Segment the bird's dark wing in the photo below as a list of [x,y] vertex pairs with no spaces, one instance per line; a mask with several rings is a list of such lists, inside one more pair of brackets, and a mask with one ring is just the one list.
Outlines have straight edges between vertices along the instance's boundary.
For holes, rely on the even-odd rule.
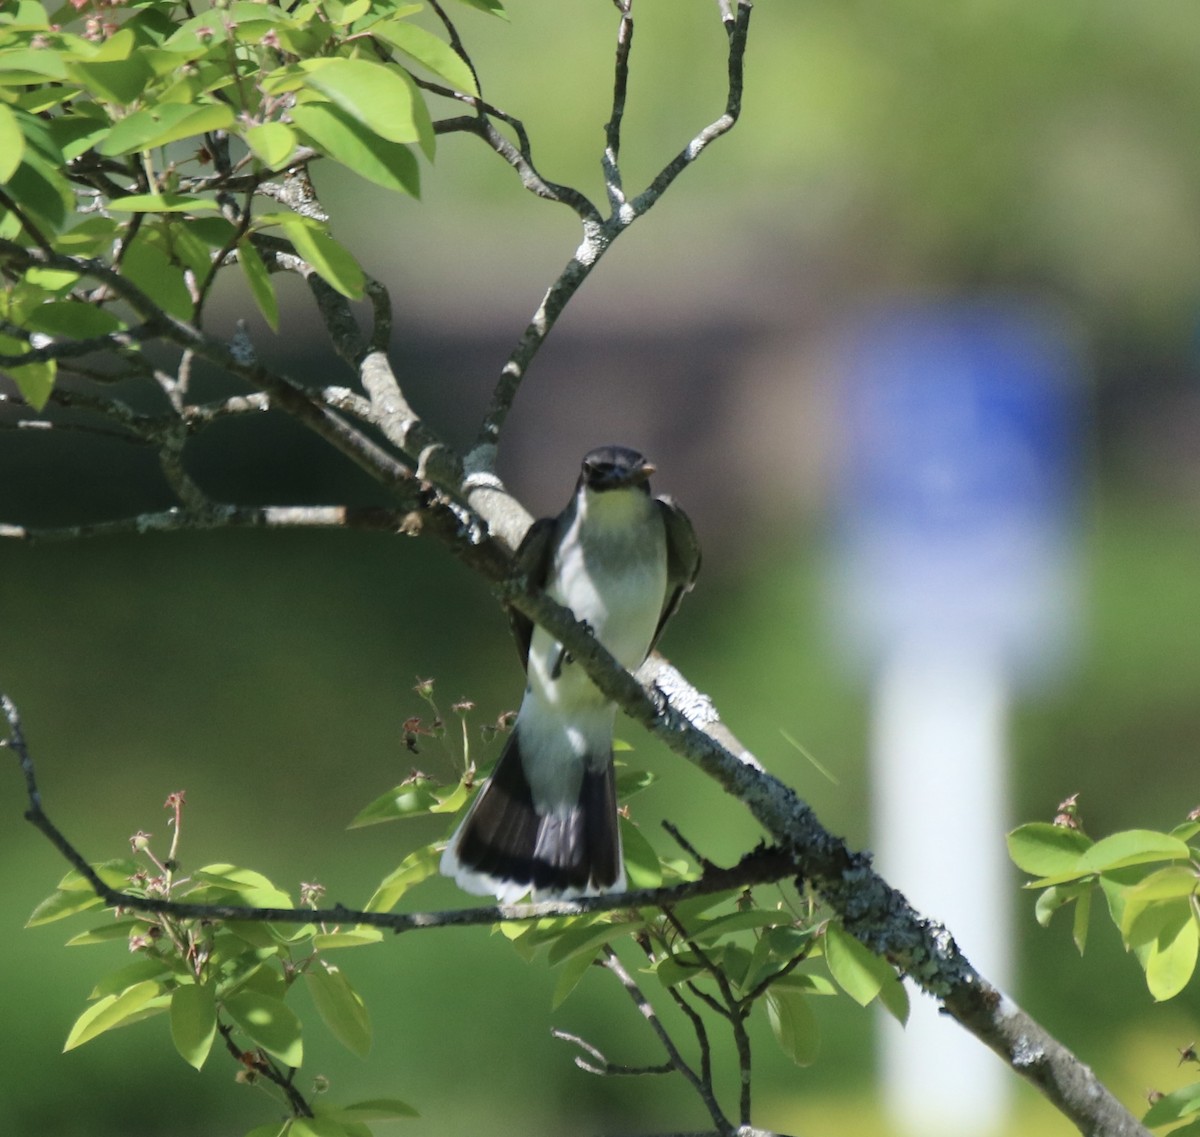
[[[514,555],[514,576],[525,577],[531,586],[538,589],[544,588],[553,557],[555,518],[543,518],[533,522]],[[534,625],[532,621],[514,609],[509,608],[510,623],[523,667],[526,666]]]
[[692,588],[701,563],[700,546],[691,522],[685,512],[668,496],[655,499],[665,527],[667,556],[667,585],[662,612],[651,643],[651,651],[655,647],[666,623],[678,607],[684,594]]

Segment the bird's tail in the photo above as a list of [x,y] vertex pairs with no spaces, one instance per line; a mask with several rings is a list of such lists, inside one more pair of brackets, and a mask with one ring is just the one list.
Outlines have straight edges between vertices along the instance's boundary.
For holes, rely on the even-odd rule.
[[538,899],[574,897],[623,890],[625,886],[617,812],[614,773],[610,754],[600,763],[584,763],[578,799],[551,808],[535,803],[521,754],[520,725],[511,733],[495,769],[445,850],[440,869],[466,891],[480,895],[494,894],[502,903],[514,903],[532,891]]

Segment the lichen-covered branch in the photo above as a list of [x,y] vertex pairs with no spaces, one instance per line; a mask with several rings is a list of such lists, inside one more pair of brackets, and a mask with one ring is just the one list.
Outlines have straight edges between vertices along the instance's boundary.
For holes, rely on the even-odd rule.
[[692,687],[666,660],[654,656],[637,678],[625,671],[567,610],[513,580],[498,589],[503,598],[557,637],[603,692],[636,721],[714,779],[749,809],[775,842],[795,855],[803,879],[840,918],[846,930],[872,951],[884,957],[938,1001],[944,1010],[1043,1094],[1088,1137],[1149,1137],[1149,1133],[1083,1063],[973,968],[945,927],[915,911],[904,896],[875,872],[869,854],[854,851],[823,827],[810,807],[792,789],[769,774],[721,723],[710,700]]

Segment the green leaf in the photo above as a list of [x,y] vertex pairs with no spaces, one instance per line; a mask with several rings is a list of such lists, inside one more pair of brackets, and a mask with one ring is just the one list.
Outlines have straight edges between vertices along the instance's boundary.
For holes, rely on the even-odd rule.
[[1145,969],[1148,988],[1155,1001],[1164,1001],[1173,997],[1185,988],[1195,971],[1200,947],[1200,927],[1190,899],[1163,902],[1145,912],[1134,928],[1140,939],[1149,926],[1153,926],[1153,937],[1132,944]]
[[1132,928],[1145,909],[1162,901],[1185,899],[1200,891],[1200,881],[1194,868],[1190,865],[1174,865],[1155,871],[1136,884],[1126,889],[1124,897],[1125,902],[1119,929],[1127,939]]
[[704,973],[704,966],[697,954],[687,950],[682,950],[658,961],[654,969],[655,974],[662,985],[668,989],[684,982],[695,979]]
[[1142,1120],[1145,1126],[1155,1128],[1187,1117],[1200,1111],[1200,1081],[1166,1094],[1151,1105]]
[[164,977],[169,974],[169,966],[164,960],[149,956],[144,956],[116,970],[100,979],[89,994],[88,999],[93,1000],[116,995],[142,981]]
[[429,845],[416,850],[404,858],[400,865],[381,882],[365,906],[366,912],[390,912],[409,889],[437,872],[441,855],[435,846]]
[[292,898],[277,887],[261,873],[227,864],[212,864],[198,870],[192,875],[197,879],[236,892],[247,906],[269,908],[293,908]]
[[334,58],[305,60],[302,64],[306,85],[319,92],[383,139],[399,143],[418,142],[430,157],[433,137],[432,125],[422,97],[412,80],[399,68],[365,59]]
[[624,865],[629,888],[656,888],[662,885],[662,868],[657,854],[639,828],[623,817],[619,817]]
[[338,1116],[361,1122],[398,1120],[418,1117],[419,1113],[413,1107],[398,1099],[383,1098],[369,1100],[342,1107],[336,1111]]
[[[47,80],[57,83],[67,79],[66,62],[54,52],[29,48],[14,48],[0,52],[0,85],[7,87],[39,84]],[[63,90],[62,97],[70,92]],[[26,108],[36,112],[37,108]]]
[[48,16],[44,7],[38,0],[17,0],[0,10],[3,17],[2,23],[11,30],[32,31],[43,31],[49,28]]
[[351,829],[364,827],[386,821],[426,815],[439,803],[432,780],[422,777],[416,777],[397,786],[376,798],[359,812],[349,824]]
[[1127,830],[1102,839],[1089,848],[1079,859],[1075,868],[1083,872],[1103,872],[1122,867],[1165,860],[1188,860],[1192,852],[1185,842],[1166,834],[1148,830]]
[[68,72],[73,79],[101,100],[124,105],[133,103],[153,77],[153,71],[141,53],[134,50],[136,44],[133,32],[125,28],[108,37],[101,48],[87,62],[68,63]]
[[372,1032],[369,1016],[362,998],[353,988],[343,973],[339,969],[317,967],[305,972],[305,981],[322,1020],[337,1039],[359,1058],[366,1058],[371,1048]]
[[755,941],[751,962],[744,980],[745,990],[750,991],[776,976],[787,961],[774,952],[768,936],[760,934]]
[[1007,844],[1010,857],[1017,867],[1034,876],[1049,877],[1074,870],[1080,856],[1091,844],[1090,839],[1078,830],[1041,822],[1035,822],[1018,827],[1007,835]]
[[276,1121],[255,1128],[245,1135],[245,1137],[285,1137],[290,1127],[290,1122],[286,1121],[280,1122]]
[[386,20],[373,25],[372,30],[374,34],[402,52],[434,74],[444,79],[457,90],[474,95],[479,94],[475,79],[470,68],[450,45],[419,26],[404,20]]
[[1124,923],[1125,899],[1131,888],[1140,882],[1145,876],[1144,870],[1139,866],[1131,866],[1101,874],[1097,881],[1108,905],[1110,916],[1114,925],[1119,929]]
[[235,124],[233,109],[223,102],[198,105],[166,103],[136,111],[120,120],[96,148],[102,155],[113,157],[164,146],[170,143],[216,130],[227,130]]
[[142,919],[125,919],[112,922],[78,934],[67,941],[66,946],[78,946],[89,945],[121,939],[126,939],[135,932],[144,932],[148,925]]
[[1160,868],[1134,885],[1126,893],[1126,903],[1128,907],[1140,901],[1173,900],[1181,896],[1191,896],[1196,892],[1200,892],[1200,877],[1191,865],[1172,865],[1167,868]]
[[245,132],[244,137],[247,144],[256,157],[268,168],[275,168],[284,165],[297,146],[295,132],[287,125],[277,122],[269,122],[248,128]]
[[[58,168],[27,148],[22,163],[7,182],[7,191],[44,229],[59,230],[69,215],[67,198],[62,194],[69,189]],[[31,269],[26,278],[39,270]]]
[[121,265],[121,272],[164,310],[180,319],[187,320],[191,318],[193,305],[181,268],[173,264],[159,246],[146,237],[138,237],[127,247]]
[[379,943],[383,938],[383,930],[370,926],[360,925],[354,928],[328,933],[319,933],[313,937],[313,947],[319,951],[340,948],[362,946]]
[[60,889],[38,904],[26,922],[26,927],[32,927],[55,921],[85,910],[97,907],[103,904],[102,899],[93,892],[71,891]]
[[220,207],[215,200],[192,195],[170,194],[141,194],[114,198],[107,207],[116,212],[147,213],[218,213]]
[[322,0],[322,10],[333,23],[340,25],[350,24],[362,18],[370,9],[370,0]]
[[[120,889],[128,885],[130,877],[138,871],[138,865],[130,858],[117,858],[101,862],[93,862],[90,867],[97,877],[111,888]],[[92,883],[79,870],[71,869],[62,877],[57,886],[58,890],[90,892],[94,891]]]
[[6,104],[0,102],[0,183],[6,183],[20,166],[25,147],[25,140],[15,114]]
[[212,987],[195,983],[178,986],[172,993],[170,1009],[170,1027],[173,1044],[182,1058],[197,1070],[201,1069],[209,1053],[216,1034],[216,1007]]
[[548,962],[554,966],[578,953],[586,954],[590,960],[602,946],[634,929],[642,927],[645,922],[639,918],[631,920],[608,916],[602,916],[593,923],[577,925],[564,932],[551,944],[548,955]]
[[673,908],[676,918],[687,928],[693,928],[702,916],[708,911],[732,900],[740,894],[741,890],[737,890],[699,896],[677,903]]
[[1172,829],[1170,835],[1180,840],[1189,841],[1200,833],[1200,820],[1196,821],[1189,821],[1181,824]]
[[1087,888],[1078,896],[1074,916],[1072,933],[1074,942],[1080,955],[1084,954],[1088,934],[1090,911],[1093,893],[1091,889]]
[[417,160],[409,146],[380,138],[350,114],[332,104],[313,102],[297,105],[291,115],[296,125],[311,141],[315,148],[367,180],[384,188],[418,197],[420,192],[420,174]]
[[461,1],[471,7],[507,20],[508,16],[505,10],[499,0],[463,0]]
[[815,1017],[806,996],[778,987],[773,987],[766,995],[767,1012],[770,1024],[777,1041],[785,1053],[799,1066],[808,1066],[815,1060],[819,1047],[819,1039]]
[[710,920],[697,922],[687,925],[689,939],[702,944],[714,942],[722,937],[739,931],[789,925],[794,924],[795,918],[791,913],[780,910],[753,908],[735,912]]
[[456,814],[465,806],[471,795],[471,787],[467,785],[467,780],[463,777],[447,794],[444,789],[437,790],[438,803],[430,807],[430,814],[436,814],[445,813]]
[[362,298],[365,286],[362,270],[350,254],[314,223],[295,215],[284,215],[279,223],[299,256],[333,288],[350,299]]
[[48,124],[49,130],[55,142],[61,149],[64,162],[82,155],[97,145],[106,136],[112,124],[107,118],[99,120],[80,114],[54,117]]
[[219,954],[221,958],[235,960],[250,967],[239,977],[218,990],[219,1001],[240,992],[248,990],[281,1002],[287,994],[288,986],[280,970],[270,964],[278,951],[267,952],[257,951],[246,952],[230,951],[218,935],[214,943],[214,954]]
[[276,949],[282,944],[294,944],[313,937],[316,931],[316,925],[311,923],[285,931],[282,927],[266,921],[244,920],[225,920],[224,927],[237,938],[256,948]]
[[876,955],[834,923],[826,925],[825,938],[825,956],[831,973],[838,984],[860,1005],[866,1006],[879,994],[884,984],[896,980],[896,972],[887,961]]
[[567,958],[558,972],[552,998],[552,1009],[556,1010],[575,989],[585,974],[590,970],[599,949],[595,952],[580,951]]
[[620,801],[624,801],[653,784],[656,780],[656,775],[651,771],[630,767],[619,761],[615,765],[615,776],[617,796]]
[[142,981],[117,994],[104,997],[85,1010],[74,1023],[63,1049],[68,1052],[107,1031],[124,1025],[141,1012],[160,992],[159,984],[152,981]]
[[271,277],[262,259],[248,238],[239,242],[237,253],[240,266],[252,296],[261,313],[273,331],[279,331],[279,307]]
[[51,335],[82,339],[111,334],[124,326],[122,321],[110,311],[77,300],[63,300],[41,304],[32,310],[25,321],[27,329],[44,332]]
[[288,1132],[288,1137],[350,1137],[348,1130],[338,1121],[331,1117],[292,1118]]
[[880,988],[879,999],[881,1004],[901,1026],[906,1025],[910,1010],[910,1001],[908,991],[904,983],[897,974],[893,974],[891,979],[885,981]]
[[23,399],[35,410],[40,411],[46,405],[55,382],[57,365],[54,359],[25,365],[8,367],[4,370],[14,380]]
[[1038,897],[1035,906],[1035,917],[1042,927],[1048,926],[1055,912],[1081,897],[1090,895],[1095,880],[1089,878],[1081,881],[1077,880],[1061,884],[1050,885],[1043,890]]
[[291,1067],[300,1067],[303,1056],[300,1020],[281,1000],[253,991],[244,989],[222,1000],[222,1007],[252,1041]]

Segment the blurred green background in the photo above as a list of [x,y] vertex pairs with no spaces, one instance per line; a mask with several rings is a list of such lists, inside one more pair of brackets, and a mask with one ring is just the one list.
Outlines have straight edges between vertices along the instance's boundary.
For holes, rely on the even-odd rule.
[[[1012,820],[1049,819],[1058,800],[1077,791],[1089,831],[1171,826],[1197,803],[1196,741],[1200,734],[1200,392],[1195,365],[1200,256],[1200,9],[1182,0],[974,0],[761,0],[752,27],[743,118],[619,244],[568,310],[521,392],[500,459],[506,481],[536,513],[560,509],[585,449],[612,439],[643,447],[697,522],[707,568],[663,645],[768,767],[796,786],[833,830],[868,848],[865,690],[840,668],[824,612],[834,344],[860,310],[893,299],[1014,294],[1042,300],[1079,343],[1089,376],[1088,482],[1082,507],[1081,634],[1072,668],[1014,711]],[[227,533],[33,547],[0,543],[0,682],[21,707],[50,813],[92,859],[121,855],[138,828],[165,838],[165,795],[186,790],[185,862],[230,861],[259,869],[287,888],[314,879],[352,905],[434,828],[344,830],[357,809],[419,765],[450,776],[451,760],[432,745],[415,759],[400,746],[400,723],[425,709],[410,688],[433,675],[442,705],[469,696],[479,724],[516,705],[522,685],[503,617],[481,585],[430,543],[372,535]],[[306,1068],[329,1075],[340,1101],[392,1094],[423,1113],[397,1134],[636,1133],[704,1125],[697,1106],[674,1080],[605,1083],[577,1072],[551,1025],[583,1034],[621,1062],[657,1061],[655,1044],[623,994],[594,974],[558,1012],[549,1009],[554,977],[482,931],[429,931],[345,954],[341,961],[375,1016],[376,1050],[364,1064],[312,1029]],[[444,137],[420,204],[316,172],[338,234],[391,289],[398,317],[393,358],[414,403],[452,441],[467,441],[510,346],[579,238],[570,212],[535,200],[476,139]],[[87,920],[22,931],[28,913],[66,870],[48,844],[20,820],[23,788],[14,768],[2,772],[0,940],[0,1133],[231,1137],[273,1117],[273,1105],[217,1059],[199,1076],[175,1057],[161,1018],[60,1055],[61,1044],[96,976],[122,962],[122,948],[62,948]],[[1200,987],[1156,1007],[1111,929],[1098,926],[1081,961],[1064,925],[1041,931],[1014,874],[1020,1000],[1136,1109],[1147,1088],[1182,1085],[1174,1051],[1200,1036]],[[598,158],[609,95],[614,13],[606,0],[512,1],[509,25],[463,9],[460,22],[491,100],[526,119],[543,173],[602,198]],[[643,0],[638,15],[625,152],[627,186],[637,187],[722,106],[724,35],[708,2]],[[0,432],[0,522],[55,524],[159,507],[167,500],[151,459],[95,438]],[[877,1104],[870,1015],[830,999],[818,1007],[824,1052],[811,1069],[792,1069],[757,1023],[758,1124],[790,1132],[890,1133]],[[371,500],[372,488],[289,424],[230,423],[197,441],[190,469],[217,497],[274,503]],[[758,840],[754,825],[694,771],[629,728],[634,760],[660,775],[635,808],[646,831],[667,815],[720,861]],[[213,331],[248,317],[263,358],[313,382],[348,381],[312,330],[301,287],[284,286],[293,302],[275,339],[231,289]],[[1071,1126],[1020,1088],[1011,1133],[1068,1134]],[[438,880],[411,894],[411,907],[453,906],[462,898]],[[838,776],[834,786],[783,740],[787,731]]]

